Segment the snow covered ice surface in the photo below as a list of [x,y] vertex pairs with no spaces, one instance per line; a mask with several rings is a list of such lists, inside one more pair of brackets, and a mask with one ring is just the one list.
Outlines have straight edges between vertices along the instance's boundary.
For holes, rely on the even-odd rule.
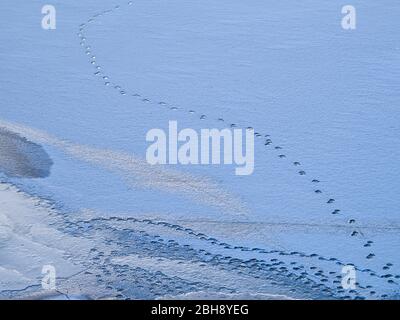
[[[157,0],[51,1],[57,11],[57,30],[42,30],[42,1],[2,0],[0,18],[0,274],[0,298],[85,299],[203,299],[399,299],[400,274],[400,230],[399,201],[400,120],[399,103],[400,56],[399,27],[400,4],[396,1],[351,1],[357,10],[357,30],[342,30],[342,1],[319,1],[211,0]],[[253,127],[256,131],[255,170],[251,176],[235,176],[233,166],[151,166],[146,163],[146,132],[153,128],[167,128],[169,120],[176,120],[181,128]],[[56,290],[49,292],[41,288],[43,265],[53,265],[57,272]],[[354,290],[342,288],[342,267],[354,264],[358,281]]]

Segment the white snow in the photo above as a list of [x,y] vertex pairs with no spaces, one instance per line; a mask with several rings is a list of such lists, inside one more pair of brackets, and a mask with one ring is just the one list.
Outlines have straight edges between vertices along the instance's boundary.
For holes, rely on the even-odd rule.
[[[151,298],[191,296],[267,298],[271,295],[298,298],[398,298],[400,278],[400,240],[399,199],[400,121],[398,88],[400,76],[399,20],[400,6],[396,0],[388,0],[383,4],[353,0],[358,13],[357,30],[346,31],[341,28],[341,1],[285,1],[270,3],[260,0],[177,0],[99,1],[91,0],[76,2],[53,0],[57,13],[57,30],[41,30],[41,1],[34,0],[17,5],[12,1],[4,0],[0,21],[0,72],[0,126],[42,146],[53,162],[50,175],[42,180],[3,176],[0,195],[0,291],[4,297],[42,295],[39,288],[42,265],[55,264],[61,278],[56,297],[128,298]],[[253,127],[260,135],[256,138],[255,171],[250,177],[234,176],[234,166],[196,166],[170,165],[154,168],[145,163],[146,133],[153,128],[167,128],[170,120],[177,120],[180,127],[194,128]],[[353,292],[341,289],[342,267],[347,264],[356,264],[358,285]],[[219,291],[218,276],[221,272],[228,285]],[[192,281],[193,269],[198,273],[199,281]]]

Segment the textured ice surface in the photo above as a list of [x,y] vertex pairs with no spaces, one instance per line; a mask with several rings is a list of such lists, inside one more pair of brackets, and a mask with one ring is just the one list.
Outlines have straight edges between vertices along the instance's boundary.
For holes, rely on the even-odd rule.
[[31,142],[20,136],[12,132],[0,128],[0,172],[9,177],[38,178],[44,178],[50,175],[50,169],[53,163],[46,152],[45,152],[41,146]]
[[[311,298],[395,298],[399,295],[400,268],[399,174],[397,169],[400,156],[398,79],[400,75],[399,19],[400,5],[394,0],[379,4],[353,1],[359,15],[357,29],[352,32],[341,29],[341,1],[284,1],[268,5],[262,0],[240,1],[119,1],[115,0],[74,2],[54,1],[58,14],[57,31],[45,31],[40,28],[40,1],[34,0],[17,6],[14,1],[3,1],[5,9],[0,16],[0,48],[1,62],[0,94],[1,126],[42,147],[54,162],[50,176],[45,179],[3,178],[5,188],[1,211],[0,285],[3,297],[40,296],[40,271],[43,264],[54,264],[59,272],[58,293],[46,295],[55,297],[130,298],[195,297],[219,294],[221,298],[232,296]],[[168,120],[178,120],[178,126],[195,128],[253,127],[256,133],[255,173],[247,177],[235,177],[231,166],[171,166],[151,171],[143,161],[146,147],[145,134],[151,128],[167,128]],[[356,265],[358,284],[354,291],[341,288],[342,267],[348,264]],[[3,149],[0,158],[19,158]],[[47,198],[52,208],[39,204]],[[36,207],[28,201],[40,201]]]

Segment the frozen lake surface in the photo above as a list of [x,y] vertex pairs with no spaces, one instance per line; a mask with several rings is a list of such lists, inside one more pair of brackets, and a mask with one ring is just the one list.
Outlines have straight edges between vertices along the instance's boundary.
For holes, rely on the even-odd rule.
[[[0,16],[0,97],[0,297],[119,298],[241,298],[366,299],[399,298],[400,270],[400,225],[399,204],[400,117],[399,106],[400,52],[399,26],[400,4],[395,0],[376,2],[352,1],[357,11],[357,30],[342,30],[341,1],[285,1],[268,5],[263,0],[142,1],[52,1],[57,11],[57,30],[42,30],[41,0],[21,2],[3,0]],[[146,133],[153,128],[167,129],[169,120],[178,121],[179,128],[255,128],[255,172],[248,176],[235,176],[234,166],[174,165],[150,167],[146,162]],[[43,292],[41,285],[43,265],[53,265],[57,272],[57,292]],[[342,288],[342,267],[354,265],[358,282],[354,290]]]

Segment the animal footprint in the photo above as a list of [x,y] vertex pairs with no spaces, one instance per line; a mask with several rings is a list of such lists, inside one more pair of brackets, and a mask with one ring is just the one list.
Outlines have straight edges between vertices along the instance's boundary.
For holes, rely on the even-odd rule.
[[266,139],[265,143],[263,144],[268,145],[272,144],[272,140],[270,139]]
[[367,241],[366,245],[365,243],[364,246],[365,247],[371,247],[371,246],[373,243],[373,241]]

